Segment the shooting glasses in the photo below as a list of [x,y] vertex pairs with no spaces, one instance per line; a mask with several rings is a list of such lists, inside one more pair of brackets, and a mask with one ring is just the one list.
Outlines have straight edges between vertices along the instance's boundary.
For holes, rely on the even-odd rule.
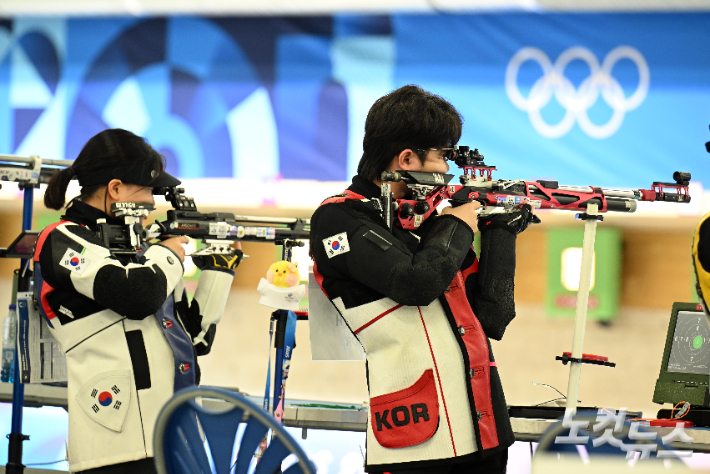
[[456,157],[458,153],[458,145],[453,147],[444,147],[434,148],[416,149],[417,152],[422,151],[444,151],[444,158],[449,161],[453,161]]

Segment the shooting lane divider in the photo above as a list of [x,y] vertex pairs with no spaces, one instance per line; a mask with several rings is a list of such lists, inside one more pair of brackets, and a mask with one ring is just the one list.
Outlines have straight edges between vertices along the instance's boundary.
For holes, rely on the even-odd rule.
[[[274,397],[274,416],[279,422],[283,421],[285,386],[289,373],[291,359],[295,345],[295,335],[297,316],[293,311],[288,311],[284,336],[283,348],[277,348],[277,354],[276,358],[277,366],[277,371],[281,372],[281,379],[280,390],[274,390],[278,392],[278,403],[276,397]],[[282,364],[278,364],[280,358]]]
[[[22,232],[30,231],[32,224],[34,188],[47,183],[52,176],[61,169],[72,165],[73,161],[67,160],[44,159],[38,156],[25,157],[14,155],[4,155],[0,156],[0,174],[3,182],[17,182],[23,194]],[[29,440],[29,436],[22,434],[22,423],[24,403],[24,384],[21,378],[21,372],[19,351],[16,345],[13,373],[13,389],[11,431],[7,436],[8,440],[8,459],[5,470],[9,473],[22,473],[25,467],[22,463],[23,441]],[[17,291],[30,291],[30,281],[31,275],[24,269],[25,265],[29,266],[29,259],[22,258],[20,262],[20,269],[16,271],[13,286],[12,301],[17,303]]]
[[[269,354],[265,392],[263,407],[266,411],[270,412],[269,394],[271,389],[271,348],[274,332],[276,335],[274,343],[276,349],[274,379],[273,405],[274,409],[273,415],[279,423],[283,423],[283,417],[285,398],[285,387],[289,372],[290,362],[295,344],[295,333],[298,316],[293,311],[277,310],[271,314],[270,331]],[[268,445],[268,431],[260,443],[256,456],[258,462]],[[274,331],[274,321],[277,329]]]
[[[277,421],[282,424],[285,402],[285,385],[288,378],[291,358],[295,347],[295,337],[296,323],[298,319],[307,319],[307,312],[278,309],[272,313],[270,320],[269,354],[263,407],[268,413],[273,405],[273,414]],[[281,288],[289,288],[294,286],[294,282],[287,278],[295,275],[295,284],[299,281],[297,266],[294,268],[291,263],[292,257],[292,247],[297,246],[303,246],[303,242],[286,240],[283,243],[283,261],[274,263],[269,269],[266,280],[262,279],[257,290],[262,293],[261,304],[278,308],[277,303],[264,297],[265,287],[277,285]],[[270,403],[271,381],[271,353],[272,341],[275,348],[273,403]],[[268,445],[268,431],[261,442],[255,455],[258,463]]]

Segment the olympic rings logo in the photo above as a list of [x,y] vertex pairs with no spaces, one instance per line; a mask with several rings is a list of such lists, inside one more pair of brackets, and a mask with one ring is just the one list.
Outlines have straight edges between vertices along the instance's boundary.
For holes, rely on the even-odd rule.
[[[559,138],[568,133],[577,121],[582,130],[591,137],[599,139],[607,138],[615,133],[620,127],[626,113],[638,107],[645,99],[649,88],[650,74],[648,66],[642,54],[631,46],[619,46],[608,53],[601,65],[594,54],[585,47],[573,47],[564,51],[553,64],[545,53],[538,48],[526,47],[519,50],[511,59],[506,69],[505,86],[508,97],[516,107],[528,113],[531,123],[537,132],[548,138]],[[620,59],[630,59],[638,70],[639,80],[636,90],[631,96],[626,97],[620,84],[611,74],[613,68]],[[542,67],[543,75],[533,84],[528,97],[524,97],[519,90],[517,82],[520,67],[527,61],[535,61]],[[565,69],[571,61],[578,59],[586,62],[590,69],[590,76],[583,80],[578,89],[564,75]],[[598,125],[589,120],[587,112],[598,101],[599,95],[614,112],[606,124]],[[541,115],[541,111],[554,96],[557,101],[566,111],[564,116],[557,124],[548,124]]]

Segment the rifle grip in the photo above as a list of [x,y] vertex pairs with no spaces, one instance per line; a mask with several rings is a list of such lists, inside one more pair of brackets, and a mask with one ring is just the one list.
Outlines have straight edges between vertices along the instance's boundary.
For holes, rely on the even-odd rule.
[[450,199],[449,202],[452,207],[456,207],[473,202],[478,202],[483,206],[481,207],[489,206],[489,204],[487,204],[485,200],[481,199],[476,199],[463,201],[458,199]]

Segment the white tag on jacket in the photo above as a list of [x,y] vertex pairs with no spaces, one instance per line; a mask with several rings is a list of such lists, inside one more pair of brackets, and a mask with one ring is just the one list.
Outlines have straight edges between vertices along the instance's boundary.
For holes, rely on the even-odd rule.
[[80,274],[87,268],[91,261],[81,253],[74,250],[69,247],[63,256],[60,261],[60,265],[65,268],[73,272]]
[[341,233],[325,239],[323,241],[325,248],[326,253],[329,258],[346,253],[350,250],[346,232]]
[[84,412],[92,419],[103,426],[117,432],[121,432],[128,411],[131,392],[131,372],[126,370],[116,370],[102,373],[94,377],[81,388],[76,396],[76,400]]

